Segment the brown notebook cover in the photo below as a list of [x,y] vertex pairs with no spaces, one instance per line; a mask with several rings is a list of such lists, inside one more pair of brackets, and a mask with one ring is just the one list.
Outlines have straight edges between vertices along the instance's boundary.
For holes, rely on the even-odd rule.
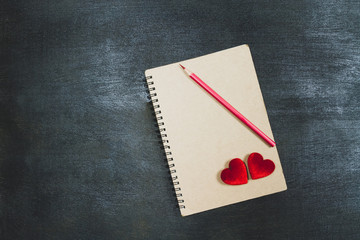
[[[270,138],[274,140],[249,48],[246,44],[236,47],[195,58],[147,70],[145,73],[168,160],[182,216],[186,216],[219,207],[286,190],[287,188],[276,146],[272,148],[233,115],[184,73],[180,67],[180,63],[191,70]],[[275,164],[275,171],[270,175],[264,178],[253,180],[249,177],[248,183],[241,185],[228,185],[222,182],[220,175],[222,170],[229,167],[229,162],[234,158],[241,158],[246,164],[248,155],[253,152],[258,152],[266,159],[271,159]]]

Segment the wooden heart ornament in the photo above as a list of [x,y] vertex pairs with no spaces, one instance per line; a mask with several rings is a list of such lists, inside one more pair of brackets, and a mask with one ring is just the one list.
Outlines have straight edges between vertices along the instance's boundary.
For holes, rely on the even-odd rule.
[[251,153],[249,157],[248,158],[248,166],[250,175],[252,179],[257,179],[266,177],[273,173],[275,169],[275,165],[273,161],[268,159],[264,160],[261,154],[254,152],[256,153]]
[[221,173],[221,178],[224,183],[231,185],[238,185],[245,184],[249,181],[248,180],[247,172],[245,164],[241,159],[237,158],[231,160],[229,164],[229,168],[224,169]]

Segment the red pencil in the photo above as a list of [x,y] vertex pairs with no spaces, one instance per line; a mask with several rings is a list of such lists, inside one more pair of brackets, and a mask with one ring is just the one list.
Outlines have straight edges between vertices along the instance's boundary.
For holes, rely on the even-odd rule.
[[253,124],[247,119],[239,112],[211,88],[197,76],[193,73],[180,64],[179,64],[189,77],[192,79],[204,89],[220,103],[233,114],[246,125],[253,131],[258,135],[272,147],[274,147],[276,143]]

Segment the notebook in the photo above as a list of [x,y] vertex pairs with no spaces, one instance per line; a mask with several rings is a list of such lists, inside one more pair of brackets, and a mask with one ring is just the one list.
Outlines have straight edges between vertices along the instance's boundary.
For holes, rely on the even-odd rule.
[[[179,64],[180,63],[193,72],[270,138],[274,139],[257,77],[248,45],[242,45],[236,47],[195,58],[159,67],[146,70],[145,73],[150,94],[172,177],[181,215],[185,216],[263,196],[286,190],[287,188],[276,146],[272,148],[184,73]],[[221,173],[224,169],[229,168],[229,162],[235,158],[240,158],[247,166],[247,158],[254,152],[260,153],[264,158],[272,160],[275,165],[275,170],[268,176],[254,180],[249,176],[247,184],[237,185],[228,185],[221,180]]]

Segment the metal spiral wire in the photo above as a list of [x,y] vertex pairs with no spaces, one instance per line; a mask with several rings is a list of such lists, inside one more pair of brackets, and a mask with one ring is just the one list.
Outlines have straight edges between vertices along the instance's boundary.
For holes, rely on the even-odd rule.
[[172,180],[179,207],[180,209],[184,209],[185,208],[184,201],[183,199],[179,199],[183,196],[181,192],[181,188],[179,187],[180,183],[178,180],[178,176],[173,174],[177,173],[176,172],[175,165],[172,161],[173,161],[172,152],[168,150],[170,149],[169,140],[166,138],[168,137],[166,133],[165,123],[163,121],[163,117],[161,114],[160,105],[159,101],[157,98],[156,87],[152,85],[154,85],[154,80],[153,82],[152,76],[146,76],[145,81],[146,79],[148,90],[148,98],[153,105],[155,117],[157,122],[157,125],[159,129],[159,136],[162,140],[163,146],[171,175]]

